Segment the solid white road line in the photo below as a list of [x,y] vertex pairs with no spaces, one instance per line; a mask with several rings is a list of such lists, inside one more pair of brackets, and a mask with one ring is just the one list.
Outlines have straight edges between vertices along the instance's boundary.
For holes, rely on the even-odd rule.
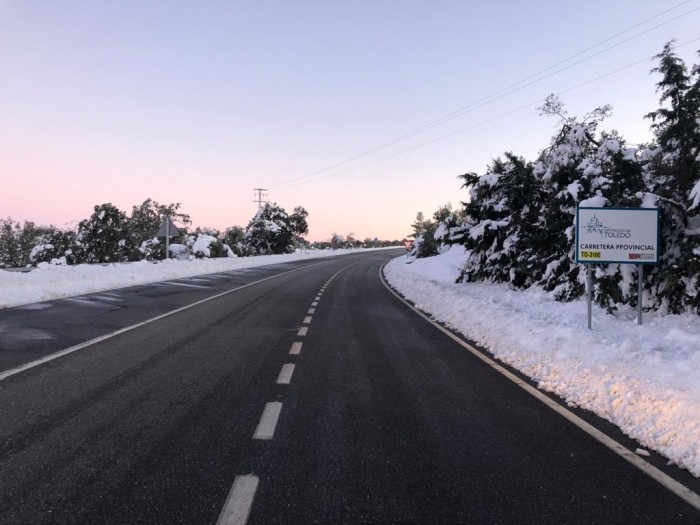
[[273,438],[277,423],[281,412],[282,406],[282,402],[268,402],[266,405],[258,425],[253,436],[254,439],[269,440]]
[[276,382],[278,384],[290,384],[293,373],[296,365],[288,363],[283,365],[279,375]]
[[299,330],[297,335],[300,336],[306,336],[308,332],[308,327],[301,327]]
[[291,348],[289,352],[290,355],[299,355],[301,351],[303,343],[301,342],[294,342],[291,347]]
[[312,317],[310,316],[306,316],[303,321],[303,324],[310,324],[312,320]]
[[224,506],[218,518],[217,525],[243,525],[247,522],[250,512],[255,494],[259,483],[259,478],[254,475],[238,475],[235,479]]
[[485,363],[546,405],[611,450],[696,508],[700,510],[700,496],[674,479],[658,469],[610,437],[576,415],[529,384],[524,381],[492,359],[475,348],[447,329],[432,320],[426,315],[412,305],[391,288],[383,276],[383,265],[379,272],[381,281],[388,290],[417,314]]
[[[59,351],[31,362],[26,363],[0,373],[0,381],[24,371],[69,354],[96,344],[103,341],[133,330],[162,319],[197,306],[260,283],[273,279],[298,271],[319,265],[328,264],[327,260],[317,263],[290,270],[249,283],[195,302],[135,324],[98,337]],[[165,285],[173,283],[151,283],[157,285]]]
[[315,313],[315,308],[310,308],[307,313],[311,315]]

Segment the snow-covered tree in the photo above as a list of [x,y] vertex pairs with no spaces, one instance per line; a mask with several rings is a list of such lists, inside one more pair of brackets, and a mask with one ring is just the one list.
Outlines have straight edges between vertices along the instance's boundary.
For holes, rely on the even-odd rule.
[[156,238],[156,234],[167,216],[178,225],[186,227],[191,224],[190,216],[180,211],[181,203],[174,203],[163,205],[148,197],[142,204],[133,207],[128,223],[128,230],[133,249],[131,257],[134,261],[144,258],[149,260],[165,258],[165,243]]
[[35,265],[44,262],[54,264],[75,264],[79,262],[76,252],[81,251],[77,249],[76,232],[69,230],[62,230],[55,228],[51,228],[51,230],[38,237],[29,255],[30,262]]
[[39,241],[42,236],[53,229],[53,227],[37,226],[32,221],[25,221],[23,225],[14,221],[9,217],[6,219],[0,219],[0,268],[24,267],[31,263],[30,254],[33,248]]
[[243,228],[239,226],[233,226],[228,228],[224,234],[222,241],[224,245],[228,246],[233,253],[238,256],[243,255],[243,246],[244,234],[245,232]]
[[504,159],[496,158],[483,176],[472,173],[463,174],[464,186],[470,190],[470,199],[465,205],[465,213],[468,218],[468,227],[464,228],[464,243],[469,254],[458,280],[466,282],[485,280],[500,282],[510,282],[519,287],[529,287],[542,273],[541,261],[533,254],[543,230],[539,229],[538,220],[542,198],[540,194],[539,181],[533,176],[533,167],[522,158],[507,152]]
[[295,208],[295,213],[290,216],[286,211],[275,203],[267,203],[261,207],[250,222],[244,234],[243,247],[246,254],[255,255],[291,253],[295,250],[294,241],[295,236],[304,235],[308,230],[306,219],[308,213],[301,207]]
[[94,212],[89,218],[79,222],[77,240],[82,250],[79,259],[92,263],[105,263],[124,262],[128,260],[133,248],[128,231],[128,220],[126,214],[110,203],[94,206]]
[[660,65],[651,71],[662,74],[657,86],[662,107],[646,115],[651,121],[657,144],[647,150],[644,169],[651,196],[656,199],[661,215],[662,256],[660,265],[652,275],[652,290],[656,308],[664,308],[675,313],[689,308],[700,314],[700,155],[700,65],[694,65],[690,75],[684,63],[673,51],[673,45],[669,41],[657,58]]

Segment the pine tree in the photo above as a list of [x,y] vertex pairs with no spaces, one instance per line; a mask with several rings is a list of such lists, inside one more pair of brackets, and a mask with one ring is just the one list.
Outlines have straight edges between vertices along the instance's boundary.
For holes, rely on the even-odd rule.
[[537,215],[539,198],[538,181],[534,178],[532,165],[508,151],[504,159],[496,158],[483,176],[471,172],[462,176],[464,186],[470,190],[470,201],[465,204],[465,213],[469,222],[469,229],[464,238],[465,247],[469,254],[458,281],[469,282],[483,280],[498,282],[509,282],[518,287],[530,286],[532,276],[537,274],[537,269],[533,267],[530,247]]
[[649,149],[645,166],[645,175],[651,191],[657,198],[661,219],[661,236],[662,248],[660,265],[651,275],[651,287],[655,299],[654,308],[663,308],[673,313],[679,313],[689,308],[700,314],[700,297],[698,277],[700,266],[700,212],[696,198],[700,190],[700,68],[696,65],[689,76],[685,64],[673,51],[672,43],[668,42],[657,58],[660,65],[651,71],[662,75],[657,85],[662,107],[646,115],[651,119],[658,147]]

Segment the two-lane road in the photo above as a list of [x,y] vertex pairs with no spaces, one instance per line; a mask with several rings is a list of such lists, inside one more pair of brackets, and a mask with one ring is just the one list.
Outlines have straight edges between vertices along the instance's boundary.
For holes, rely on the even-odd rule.
[[173,311],[179,311],[0,379],[0,523],[211,523],[240,520],[263,523],[699,523],[700,512],[482,362],[399,301],[380,281],[380,267],[398,252],[377,251],[350,256],[132,289],[27,308],[0,311],[0,371],[45,358],[54,352]]

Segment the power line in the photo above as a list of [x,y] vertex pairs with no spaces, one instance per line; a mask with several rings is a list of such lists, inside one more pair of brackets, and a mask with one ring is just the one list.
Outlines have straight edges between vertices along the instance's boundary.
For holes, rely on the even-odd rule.
[[[695,8],[645,30],[617,43],[539,78],[535,78],[544,73],[628,32],[644,24],[694,0],[686,0],[674,6],[658,13],[636,24],[562,60],[540,71],[471,103],[415,129],[390,141],[356,155],[337,163],[311,173],[274,184],[270,187],[285,186],[333,169],[406,140],[423,132],[441,125],[467,113],[483,107],[496,101],[566,70],[652,31],[699,10],[700,7]],[[520,85],[532,79],[536,79],[526,84]]]
[[[546,97],[538,100],[518,107],[508,111],[489,118],[469,126],[455,131],[437,138],[366,163],[335,173],[326,175],[309,180],[298,182],[296,185],[306,184],[341,175],[366,167],[385,161],[390,159],[428,146],[502,118],[523,110],[534,107],[546,101]],[[647,63],[657,55],[651,55],[627,65],[608,72],[604,74],[555,93],[557,95],[561,95],[582,87],[643,63]],[[700,41],[700,37],[673,46],[673,49],[677,49],[698,41]]]

